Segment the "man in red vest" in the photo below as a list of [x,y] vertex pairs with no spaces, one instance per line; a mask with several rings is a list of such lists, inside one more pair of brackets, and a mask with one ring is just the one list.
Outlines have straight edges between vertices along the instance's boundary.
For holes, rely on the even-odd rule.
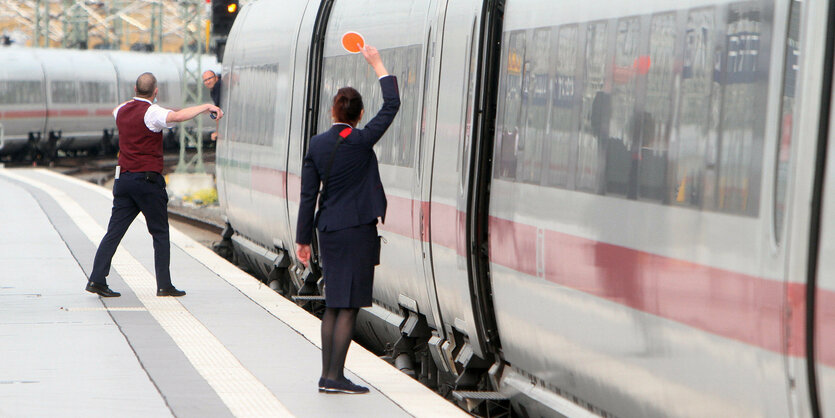
[[176,289],[171,283],[169,267],[170,259],[170,248],[167,206],[168,198],[162,173],[163,167],[163,129],[172,127],[178,122],[186,121],[206,112],[214,113],[219,120],[223,115],[221,109],[211,104],[198,105],[175,111],[154,104],[158,92],[156,79],[152,73],[143,73],[137,79],[135,89],[136,97],[118,106],[113,112],[119,133],[120,150],[113,192],[114,197],[112,212],[107,231],[96,252],[93,269],[86,290],[104,297],[117,297],[121,294],[111,290],[106,283],[106,277],[109,273],[112,259],[118,245],[135,217],[142,212],[146,219],[148,230],[153,238],[157,292],[157,296],[183,296],[186,292]]

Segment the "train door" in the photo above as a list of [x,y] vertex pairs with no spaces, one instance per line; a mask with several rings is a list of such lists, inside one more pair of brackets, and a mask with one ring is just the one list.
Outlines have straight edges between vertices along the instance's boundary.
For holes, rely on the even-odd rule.
[[319,131],[331,125],[331,100],[339,87],[350,86],[361,92],[366,112],[358,127],[363,127],[382,106],[382,98],[378,79],[360,54],[353,54],[342,48],[342,35],[350,31],[359,31],[367,43],[378,49],[389,73],[397,77],[401,103],[400,109],[392,124],[374,148],[388,202],[385,223],[377,226],[385,240],[381,252],[381,264],[376,268],[373,298],[374,306],[361,312],[358,333],[368,336],[367,341],[385,347],[385,338],[377,338],[378,331],[372,331],[372,322],[380,324],[384,321],[386,330],[397,333],[403,315],[417,314],[431,328],[442,330],[434,284],[426,277],[423,258],[422,225],[419,219],[423,196],[422,179],[431,177],[424,173],[427,155],[431,155],[435,121],[433,111],[437,97],[437,73],[440,61],[437,51],[440,46],[436,21],[439,0],[384,2],[370,0],[356,1],[335,1],[329,15],[323,43],[318,118]]
[[[808,374],[811,416],[835,417],[835,256],[835,170],[835,115],[833,101],[833,82],[835,67],[835,5],[827,1],[829,10],[827,24],[805,24],[805,28],[821,28],[818,32],[810,29],[806,39],[827,39],[823,63],[822,88],[801,91],[824,92],[820,95],[821,107],[815,170],[815,180],[812,193],[810,248],[806,293],[806,370]],[[807,15],[809,20],[823,21],[809,10]],[[817,6],[810,3],[795,1],[810,9]]]
[[[791,388],[790,397],[794,416],[835,417],[835,298],[835,212],[835,114],[833,110],[833,74],[835,55],[835,8],[830,2],[810,2],[792,0],[786,66],[793,64],[797,71],[796,100],[792,97],[791,106],[787,109],[785,85],[783,97],[784,132],[781,136],[780,155],[790,146],[793,150],[789,155],[798,160],[786,199],[780,199],[782,157],[778,160],[775,219],[785,223],[785,240],[789,249],[787,272],[786,328],[788,376]],[[780,205],[784,201],[787,210],[783,222]],[[793,74],[787,69],[787,79]]]
[[286,167],[287,218],[289,235],[288,239],[282,247],[291,253],[295,252],[295,242],[303,160],[311,137],[326,127],[316,126],[316,114],[319,104],[311,104],[311,98],[319,98],[321,85],[315,75],[321,75],[321,57],[322,38],[327,22],[327,13],[332,5],[332,0],[323,2],[317,6],[315,2],[308,2],[300,27],[296,46],[293,91],[302,92],[307,90],[306,94],[292,94],[292,113],[290,120],[290,131],[288,144]]
[[[439,81],[444,41],[444,18],[447,6],[447,0],[432,0],[426,22],[423,78],[421,106],[419,116],[418,148],[412,202],[412,226],[416,233],[415,258],[418,262],[425,283],[434,317],[443,321],[435,325],[441,339],[448,333],[448,322],[440,312],[438,288],[433,270],[431,215],[432,188],[434,181],[433,165],[436,154],[437,125],[439,114]],[[449,367],[449,358],[454,343],[447,338],[447,341],[434,340],[446,350],[444,366]],[[446,69],[447,63],[443,62]]]
[[448,2],[445,12],[440,13],[439,25],[443,27],[443,44],[439,52],[443,67],[439,75],[433,159],[431,163],[431,179],[423,184],[430,189],[424,192],[423,201],[429,201],[423,224],[429,227],[429,240],[424,239],[424,255],[431,254],[427,268],[433,275],[441,313],[449,340],[448,348],[456,353],[460,361],[451,365],[457,374],[463,374],[469,367],[479,368],[487,365],[471,363],[474,358],[465,354],[472,353],[483,360],[486,356],[484,329],[490,327],[481,323],[478,288],[474,285],[478,275],[470,273],[468,261],[468,219],[474,215],[468,209],[470,191],[473,142],[477,121],[483,116],[477,103],[480,77],[485,67],[479,51],[485,42],[482,38],[483,10],[490,7],[482,0]]
[[[218,124],[218,135],[216,147],[216,163],[215,167],[216,173],[218,197],[219,203],[224,214],[228,214],[229,208],[229,197],[226,182],[228,176],[225,172],[231,155],[231,149],[229,141],[229,117],[223,117]],[[225,60],[221,63],[222,66],[221,75],[225,79],[221,85],[221,101],[220,108],[229,110],[230,105],[230,96],[232,91],[233,70],[235,61],[235,53],[230,53],[225,56]],[[232,32],[228,38],[227,45],[231,51],[234,51],[235,37],[238,32]]]

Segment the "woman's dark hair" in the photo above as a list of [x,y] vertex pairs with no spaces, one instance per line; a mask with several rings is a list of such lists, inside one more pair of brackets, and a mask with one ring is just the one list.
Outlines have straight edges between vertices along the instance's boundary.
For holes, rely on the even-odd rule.
[[363,107],[362,97],[358,91],[351,87],[344,87],[339,89],[333,100],[334,115],[337,121],[349,123],[353,124],[359,121]]

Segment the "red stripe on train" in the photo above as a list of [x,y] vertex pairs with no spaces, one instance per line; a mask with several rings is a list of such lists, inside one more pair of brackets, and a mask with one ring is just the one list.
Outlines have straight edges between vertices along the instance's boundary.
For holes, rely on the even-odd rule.
[[42,118],[46,116],[47,112],[44,110],[28,110],[26,111],[8,111],[0,112],[0,116],[4,118]]
[[113,109],[109,108],[99,108],[94,110],[84,109],[70,109],[56,110],[52,109],[47,111],[45,110],[9,111],[0,112],[0,117],[7,118],[41,118],[46,116],[55,117],[66,117],[89,116],[93,115],[98,116],[111,116]]
[[89,115],[89,111],[85,109],[66,109],[62,110],[47,110],[47,116],[52,117],[70,117],[87,116]]
[[[711,267],[583,238],[490,216],[490,260],[499,265],[638,310],[744,343],[797,357],[805,357],[805,285],[771,280]],[[466,253],[466,214],[449,205],[425,202],[389,195],[386,223],[379,229],[417,240],[428,240],[427,236],[421,236],[419,211],[423,211],[423,231],[431,230],[433,243],[454,250],[463,257]],[[835,367],[835,291],[818,290],[818,362]],[[786,309],[791,309],[791,334],[785,346],[783,333]],[[544,249],[544,265],[537,267],[537,240]],[[289,193],[291,201],[299,202],[299,190]],[[784,305],[784,291],[789,307]]]
[[286,173],[283,171],[271,168],[255,166],[251,166],[251,183],[253,190],[278,196],[286,199],[286,190],[285,186],[286,178]]
[[[697,264],[521,224],[494,217],[491,221],[490,257],[493,261],[510,268],[635,309],[729,338],[777,352],[783,352],[784,283]],[[537,240],[543,248],[545,265],[536,266]],[[794,299],[793,311],[802,314],[804,299]],[[795,335],[791,347],[802,348],[802,339]],[[804,285],[789,285],[796,288],[802,292]],[[797,350],[791,355],[802,355],[802,350]]]

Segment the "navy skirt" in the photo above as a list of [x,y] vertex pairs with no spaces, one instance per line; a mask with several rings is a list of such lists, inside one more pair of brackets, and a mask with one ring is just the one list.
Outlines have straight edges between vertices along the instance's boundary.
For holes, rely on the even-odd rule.
[[380,244],[377,232],[376,223],[334,231],[319,232],[319,244],[325,288],[326,308],[357,308],[371,306],[372,302],[373,279],[375,265],[379,264],[379,258]]

